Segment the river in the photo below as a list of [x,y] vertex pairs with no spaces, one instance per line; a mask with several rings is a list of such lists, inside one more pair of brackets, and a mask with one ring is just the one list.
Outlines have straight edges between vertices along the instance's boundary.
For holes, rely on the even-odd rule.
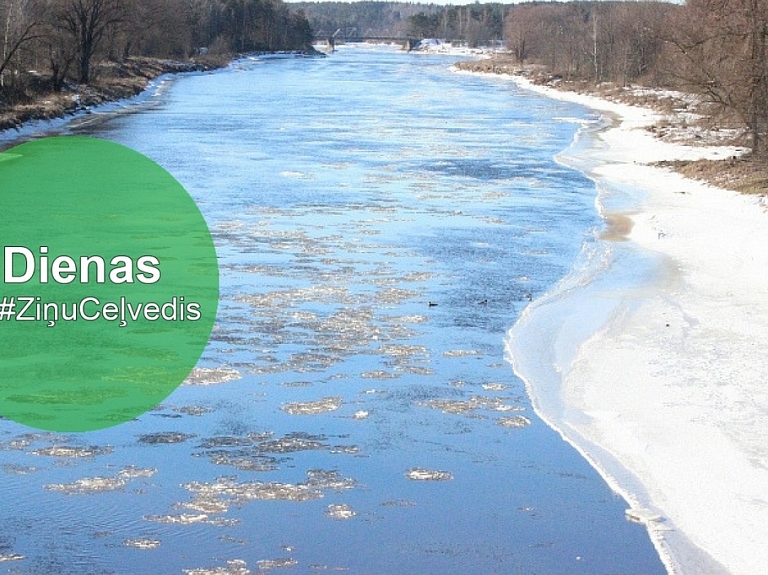
[[101,431],[67,435],[37,432],[0,420],[4,507],[0,531],[2,568],[14,573],[175,573],[344,572],[374,574],[526,573],[531,574],[652,574],[665,572],[644,528],[624,519],[626,505],[576,452],[534,414],[524,388],[504,357],[504,335],[528,303],[551,288],[593,244],[602,224],[595,212],[595,187],[589,179],[554,160],[584,124],[598,120],[587,109],[521,91],[504,81],[452,73],[453,57],[410,54],[386,47],[344,47],[329,58],[259,57],[241,59],[224,70],[169,78],[131,105],[80,117],[56,131],[97,136],[130,146],[160,163],[186,187],[201,209],[213,233],[221,268],[221,299],[216,328],[192,380],[138,420]]

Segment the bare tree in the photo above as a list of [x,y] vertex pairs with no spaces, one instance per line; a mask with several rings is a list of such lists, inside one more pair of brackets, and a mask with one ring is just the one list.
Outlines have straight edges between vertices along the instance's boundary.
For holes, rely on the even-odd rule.
[[70,36],[76,49],[78,68],[78,83],[87,84],[91,78],[91,63],[93,58],[109,30],[119,25],[124,20],[124,3],[120,0],[64,0],[59,15],[59,20],[63,28]]
[[768,135],[768,0],[690,0],[675,22],[672,33],[667,38],[674,51],[672,71],[683,87],[701,94],[718,108],[721,114],[735,115],[747,128],[751,137],[752,152],[757,155],[767,155],[768,149],[763,138]]
[[61,32],[54,29],[46,38],[47,56],[51,79],[51,87],[54,92],[59,92],[63,88],[70,69],[75,59],[76,54],[70,43],[61,37]]
[[510,13],[505,25],[504,34],[505,43],[507,47],[512,53],[519,64],[524,65],[529,56],[530,46],[530,37],[533,33],[530,15],[530,10],[519,10],[519,9]]
[[4,76],[5,72],[21,48],[26,44],[38,39],[42,36],[40,29],[40,22],[30,0],[9,0],[5,6],[5,12],[3,20],[4,25],[2,47],[2,57],[0,61],[0,87],[5,87]]

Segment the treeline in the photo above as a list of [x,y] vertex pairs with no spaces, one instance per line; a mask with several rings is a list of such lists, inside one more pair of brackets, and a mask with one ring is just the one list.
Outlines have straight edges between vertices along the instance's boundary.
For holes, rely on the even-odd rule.
[[511,8],[500,3],[476,4],[465,6],[448,6],[400,2],[363,1],[359,2],[299,2],[291,5],[305,13],[317,38],[325,38],[337,32],[343,38],[435,38],[464,42],[475,47],[502,40],[505,14]]
[[409,35],[410,19],[417,14],[436,14],[442,10],[442,6],[399,2],[363,1],[365,2],[294,2],[291,6],[305,13],[317,37],[325,39],[338,31],[340,37],[380,37],[405,38]]
[[436,12],[429,13],[422,12],[410,18],[409,34],[418,38],[438,38],[450,41],[460,41],[472,47],[484,46],[494,44],[502,40],[505,16],[511,10],[510,6],[489,3],[463,6],[447,6]]
[[303,14],[291,11],[281,0],[0,0],[0,25],[2,29],[0,60],[0,104],[9,105],[26,100],[43,90],[60,91],[67,83],[88,84],[94,80],[95,63],[104,60],[119,62],[133,56],[185,59],[195,54],[233,53],[255,51],[311,50],[312,30]]
[[550,73],[562,76],[567,79],[586,79],[596,83],[609,81],[626,84],[640,80],[654,85],[667,83],[668,79],[660,63],[670,22],[674,13],[680,10],[680,6],[659,2],[571,2],[567,3],[531,3],[517,5],[507,13],[504,33],[505,45],[520,64],[535,63],[546,65]]

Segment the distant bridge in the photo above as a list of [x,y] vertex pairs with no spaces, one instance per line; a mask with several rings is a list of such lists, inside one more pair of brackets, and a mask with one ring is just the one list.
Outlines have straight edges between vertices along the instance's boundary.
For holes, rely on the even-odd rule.
[[314,35],[315,43],[325,42],[328,47],[332,50],[338,45],[342,45],[348,43],[355,43],[374,42],[396,44],[403,46],[403,48],[409,51],[415,48],[422,39],[407,36],[365,35],[357,33],[356,27],[351,29],[343,30],[339,29],[332,33],[324,32],[319,32]]

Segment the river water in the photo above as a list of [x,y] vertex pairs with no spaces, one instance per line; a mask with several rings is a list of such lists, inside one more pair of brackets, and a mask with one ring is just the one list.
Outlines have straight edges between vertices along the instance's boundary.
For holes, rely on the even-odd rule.
[[67,435],[42,433],[0,420],[4,506],[0,530],[0,568],[13,573],[177,573],[342,572],[373,574],[521,573],[534,574],[652,574],[665,572],[643,527],[624,519],[625,505],[575,451],[537,417],[504,356],[504,335],[530,300],[544,294],[592,244],[601,225],[594,210],[594,184],[552,158],[571,144],[580,125],[597,119],[581,107],[522,92],[506,82],[450,72],[451,57],[406,54],[391,48],[348,47],[327,58],[246,58],[219,72],[178,76],[121,110],[82,117],[63,128],[64,133],[88,134],[124,143],[158,161],[188,189],[211,226],[220,260],[222,290],[218,321],[209,345],[191,379],[154,410],[132,422],[102,431]]

